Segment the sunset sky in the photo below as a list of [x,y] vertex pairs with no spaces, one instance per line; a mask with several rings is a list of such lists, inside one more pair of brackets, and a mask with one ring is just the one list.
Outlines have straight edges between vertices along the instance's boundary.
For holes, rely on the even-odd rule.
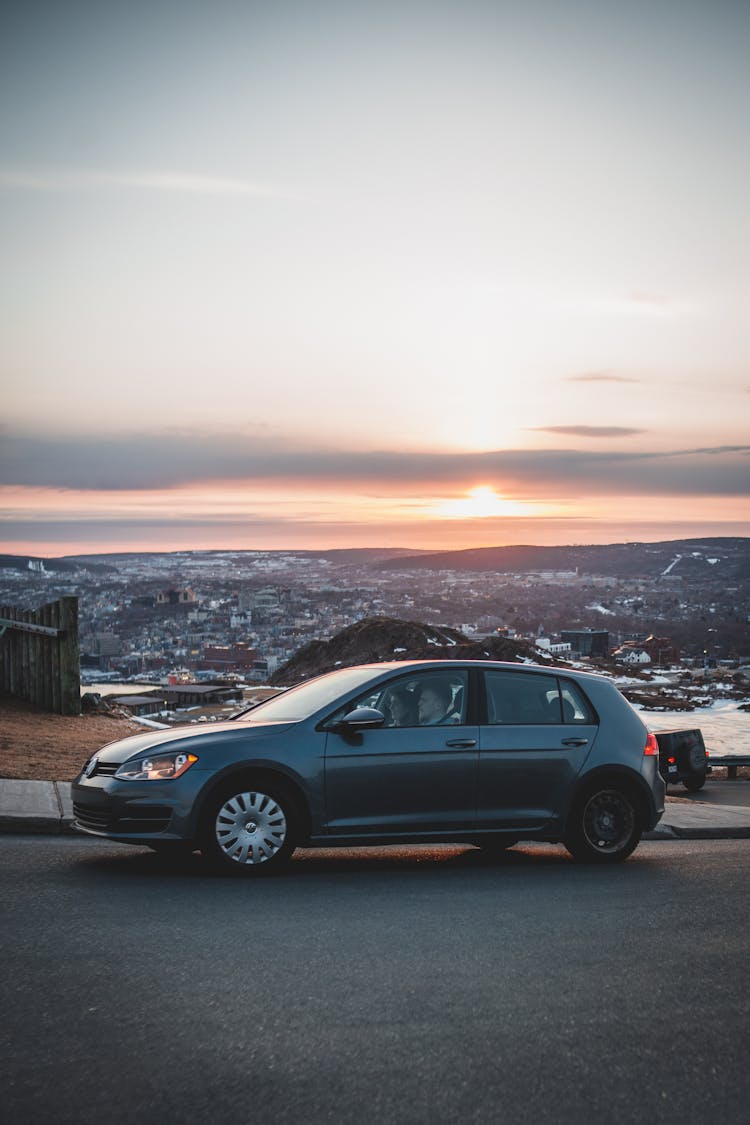
[[750,534],[750,140],[750,4],[739,0],[576,0],[377,2],[27,0],[4,10],[0,54],[1,422],[0,439],[1,551],[50,555],[93,551],[361,546],[452,547],[519,543],[571,543]]

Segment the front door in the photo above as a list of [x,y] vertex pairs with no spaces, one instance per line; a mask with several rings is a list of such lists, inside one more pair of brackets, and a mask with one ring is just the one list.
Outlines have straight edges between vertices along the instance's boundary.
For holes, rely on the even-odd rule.
[[463,832],[473,828],[475,815],[479,728],[465,722],[468,704],[468,673],[461,669],[445,672],[426,671],[391,680],[349,705],[376,707],[385,717],[384,727],[348,736],[329,730],[326,737],[326,782],[327,832],[340,835]]

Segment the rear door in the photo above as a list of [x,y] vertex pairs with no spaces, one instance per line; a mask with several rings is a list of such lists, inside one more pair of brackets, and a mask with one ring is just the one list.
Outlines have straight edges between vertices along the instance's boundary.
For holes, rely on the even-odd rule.
[[519,669],[483,670],[486,704],[485,721],[481,724],[478,772],[478,828],[538,828],[558,817],[566,806],[569,793],[590,752],[598,732],[596,716],[591,706],[573,681],[550,674]]

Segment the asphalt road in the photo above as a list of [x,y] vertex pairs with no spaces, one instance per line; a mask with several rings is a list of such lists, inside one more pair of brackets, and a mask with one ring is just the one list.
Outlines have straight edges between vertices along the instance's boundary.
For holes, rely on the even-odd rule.
[[3,1003],[0,1036],[4,1117],[9,1123],[97,1123],[265,1125],[292,1123],[495,1123],[746,1122],[749,1101],[747,962],[750,841],[645,842],[628,863],[609,870],[576,866],[559,847],[539,845],[518,848],[493,864],[474,849],[431,848],[302,853],[286,875],[250,881],[208,876],[198,857],[176,867],[143,850],[64,837],[0,838]]

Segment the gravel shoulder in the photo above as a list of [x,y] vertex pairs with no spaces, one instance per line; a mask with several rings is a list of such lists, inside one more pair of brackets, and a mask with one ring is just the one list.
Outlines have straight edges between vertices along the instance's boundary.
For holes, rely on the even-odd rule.
[[88,714],[77,716],[61,716],[38,709],[27,703],[5,695],[0,695],[0,778],[27,780],[72,780],[93,751],[110,742],[134,733],[142,733],[146,728],[123,714]]

